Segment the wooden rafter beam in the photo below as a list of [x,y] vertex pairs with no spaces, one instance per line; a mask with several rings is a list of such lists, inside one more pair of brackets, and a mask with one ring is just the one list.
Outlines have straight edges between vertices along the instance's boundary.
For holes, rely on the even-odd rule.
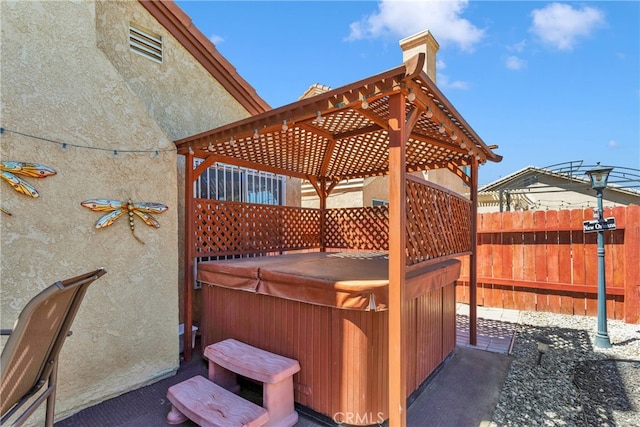
[[374,99],[386,96],[398,88],[405,69],[401,66],[369,78],[315,96],[226,125],[213,130],[204,132],[174,141],[179,150],[183,153],[182,147],[204,147],[217,141],[227,140],[233,137],[237,138],[251,136],[257,128],[259,132],[282,124],[284,120],[292,123],[309,120],[316,117],[319,110],[322,114],[328,114],[351,107],[353,103],[361,102],[363,96]]
[[254,169],[272,173],[282,175],[304,179],[308,179],[309,175],[266,165],[233,157],[214,154],[207,154],[205,158],[213,158],[214,162],[218,162],[232,165]]
[[406,119],[406,133],[409,135],[413,134],[413,130],[419,119],[422,112],[419,107],[417,107],[410,111]]
[[374,132],[376,132],[382,129],[379,125],[375,124],[369,126],[338,134],[335,134],[334,137],[337,140],[345,139]]
[[446,166],[447,168],[448,169],[461,179],[467,186],[471,186],[472,184],[472,179],[466,174],[457,166],[453,164],[449,161]]
[[326,150],[325,151],[319,173],[320,176],[324,176],[327,171],[332,157],[335,151],[336,145],[336,139],[330,139]]
[[311,125],[308,121],[304,123],[297,123],[294,125],[308,132],[312,133],[325,139],[330,140],[334,139],[334,135],[329,132]]
[[466,150],[463,149],[452,141],[445,141],[438,139],[422,134],[415,132],[410,133],[410,138],[419,141],[423,142],[427,144],[443,148],[452,151],[456,153],[465,154]]
[[[469,143],[481,153],[481,162],[487,159],[497,162],[502,161],[502,156],[496,154],[492,152],[490,147],[487,146],[455,108],[454,106],[447,102],[445,102],[446,98],[435,84],[423,73],[419,78],[424,81],[427,81],[431,83],[427,85],[432,96],[427,96],[423,91],[420,85],[414,80],[407,82],[407,87],[411,89],[416,95],[416,99],[420,98],[422,103],[435,106],[438,108],[432,108],[432,112],[436,115],[436,110],[441,113],[437,118],[441,123],[445,123],[445,118],[453,125],[452,129],[459,130],[462,135],[465,135]],[[425,98],[430,98],[432,102],[425,102]]]
[[204,159],[202,163],[195,168],[193,172],[194,180],[195,180],[207,169],[211,166],[216,163],[216,161],[215,156],[209,155],[207,155]]
[[379,116],[372,111],[367,109],[365,109],[361,108],[353,108],[358,111],[358,113],[372,121],[376,124],[378,129],[384,129],[388,131],[388,122],[384,119]]

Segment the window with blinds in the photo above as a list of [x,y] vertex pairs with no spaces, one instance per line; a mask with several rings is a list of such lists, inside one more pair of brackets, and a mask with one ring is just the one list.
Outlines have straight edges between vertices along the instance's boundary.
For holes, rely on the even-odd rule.
[[[277,205],[285,205],[285,176],[221,163],[216,163],[201,174],[195,183],[194,195],[199,198]],[[256,256],[260,254],[240,255],[201,257],[200,260],[205,261]],[[202,163],[202,159],[194,159],[195,168]],[[194,289],[200,289],[200,283],[194,280]]]
[[[220,163],[216,163],[201,174],[195,184],[195,195],[200,198],[277,205],[285,205],[285,177],[271,173],[235,166]],[[196,166],[200,164],[202,160],[196,159]]]

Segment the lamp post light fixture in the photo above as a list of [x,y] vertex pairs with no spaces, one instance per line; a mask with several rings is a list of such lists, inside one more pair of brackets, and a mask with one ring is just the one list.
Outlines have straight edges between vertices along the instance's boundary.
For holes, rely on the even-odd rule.
[[[605,348],[611,348],[611,343],[608,335],[607,328],[606,295],[605,268],[604,231],[601,226],[597,232],[598,275],[597,314],[597,331],[594,343],[596,347]],[[608,177],[613,168],[611,167],[600,167],[599,162],[597,167],[586,172],[590,179],[592,188],[596,190],[597,196],[597,220],[601,223],[605,221],[603,217],[603,201],[602,192],[607,186]]]
[[537,364],[538,365],[542,364],[541,363],[542,356],[547,352],[552,342],[548,338],[541,336],[536,338],[537,342],[538,355]]

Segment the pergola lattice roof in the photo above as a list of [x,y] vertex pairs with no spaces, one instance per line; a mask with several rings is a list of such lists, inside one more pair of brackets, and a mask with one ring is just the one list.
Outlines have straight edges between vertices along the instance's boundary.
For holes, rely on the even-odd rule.
[[334,181],[387,174],[389,170],[389,130],[394,119],[389,108],[389,96],[400,93],[405,95],[406,145],[406,166],[408,172],[445,167],[457,172],[460,166],[470,165],[474,157],[480,164],[489,161],[499,162],[502,158],[488,147],[423,71],[424,54],[420,54],[398,67],[360,81],[202,133],[176,141],[178,152],[184,154],[191,150],[200,158],[213,158],[219,161],[301,178]]

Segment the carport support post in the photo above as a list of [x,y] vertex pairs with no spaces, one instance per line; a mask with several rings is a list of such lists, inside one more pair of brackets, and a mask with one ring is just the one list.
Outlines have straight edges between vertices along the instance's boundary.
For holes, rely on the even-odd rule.
[[401,92],[389,97],[389,231],[389,303],[388,314],[389,322],[388,329],[389,343],[388,355],[389,375],[389,425],[395,427],[404,427],[406,423],[406,382],[405,355],[403,314],[406,261],[406,173],[405,97]]

